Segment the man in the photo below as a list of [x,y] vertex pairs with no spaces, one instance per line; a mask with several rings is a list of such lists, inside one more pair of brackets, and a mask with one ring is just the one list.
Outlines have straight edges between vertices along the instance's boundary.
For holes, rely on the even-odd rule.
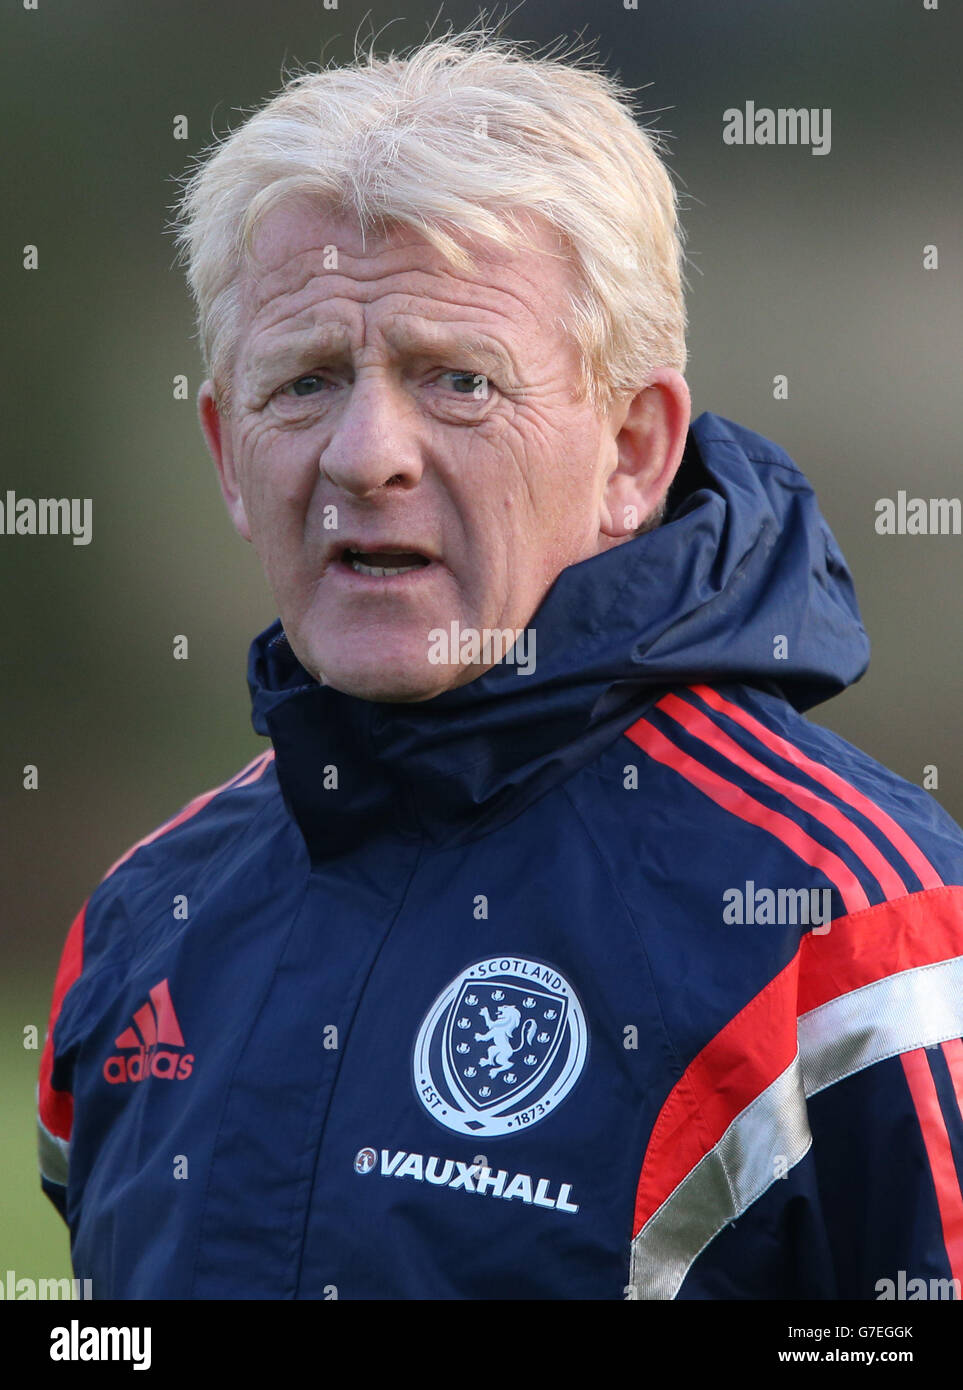
[[953,1290],[963,1271],[963,942],[961,834],[931,799],[800,714],[860,677],[869,657],[848,571],[802,474],[775,444],[710,413],[690,424],[675,196],[656,149],[613,84],[599,74],[466,35],[295,81],[199,164],[184,192],[180,224],[210,377],[199,393],[200,420],[235,528],[256,548],[281,615],[250,649],[254,727],[271,745],[225,785],[199,797],[115,864],[72,926],[55,987],[40,1093],[42,1184],[70,1224],[75,1271],[103,1298],[875,1298],[902,1275]]

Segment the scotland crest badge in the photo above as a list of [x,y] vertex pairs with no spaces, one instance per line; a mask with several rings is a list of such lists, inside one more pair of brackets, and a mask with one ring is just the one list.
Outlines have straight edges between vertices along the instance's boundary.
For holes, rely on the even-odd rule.
[[554,1111],[576,1083],[586,1059],[588,1036],[584,1015],[576,994],[564,976],[550,965],[516,957],[493,957],[470,965],[442,991],[424,1018],[417,1035],[413,1057],[413,1079],[419,1099],[434,1119],[452,1131],[477,1136],[499,1136],[529,1127]]

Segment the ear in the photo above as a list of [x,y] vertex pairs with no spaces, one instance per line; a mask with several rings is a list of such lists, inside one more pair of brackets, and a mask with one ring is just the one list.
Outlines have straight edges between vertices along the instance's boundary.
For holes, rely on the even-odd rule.
[[623,398],[611,408],[609,421],[618,460],[606,479],[600,503],[600,532],[607,537],[622,539],[632,535],[655,510],[663,499],[676,474],[684,452],[691,413],[690,393],[684,377],[675,369],[661,368],[652,374],[648,385],[627,401]]
[[232,441],[229,423],[224,420],[217,405],[213,383],[208,379],[201,386],[198,396],[198,411],[200,424],[207,446],[216,466],[222,493],[231,519],[238,533],[247,541],[251,541],[251,533],[239,485],[232,449]]

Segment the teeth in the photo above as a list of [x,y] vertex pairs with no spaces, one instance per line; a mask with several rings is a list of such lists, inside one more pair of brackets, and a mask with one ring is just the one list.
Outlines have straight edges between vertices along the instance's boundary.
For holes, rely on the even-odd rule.
[[366,564],[357,559],[352,558],[350,562],[352,569],[358,573],[376,577],[389,577],[399,575],[423,567],[416,565],[397,567],[379,567]]

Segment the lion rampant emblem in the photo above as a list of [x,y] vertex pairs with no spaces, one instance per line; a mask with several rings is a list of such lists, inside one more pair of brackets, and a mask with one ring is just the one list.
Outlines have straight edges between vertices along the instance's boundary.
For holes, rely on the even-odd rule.
[[588,1036],[584,1015],[575,991],[561,972],[550,964],[518,956],[487,957],[466,967],[439,993],[421,1021],[412,1055],[412,1075],[417,1095],[432,1118],[447,1129],[476,1138],[510,1134],[549,1115],[575,1085],[587,1058]]
[[489,1076],[493,1079],[509,1068],[513,1055],[524,1047],[528,1047],[538,1027],[534,1019],[528,1018],[521,1030],[521,1041],[513,1048],[511,1039],[521,1023],[521,1012],[514,1004],[499,1005],[494,1020],[486,1006],[479,1011],[488,1026],[486,1033],[474,1032],[475,1040],[481,1042],[490,1041],[491,1045],[486,1055],[480,1059],[480,1066],[489,1069]]

